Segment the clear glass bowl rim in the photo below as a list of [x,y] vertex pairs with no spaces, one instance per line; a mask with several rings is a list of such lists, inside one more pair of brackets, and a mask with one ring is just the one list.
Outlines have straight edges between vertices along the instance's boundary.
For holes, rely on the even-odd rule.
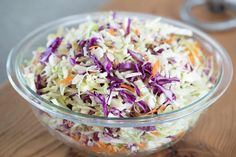
[[[33,37],[38,33],[45,31],[52,27],[58,27],[58,26],[66,23],[68,25],[74,21],[80,22],[84,21],[88,15],[95,19],[105,13],[103,12],[95,12],[89,13],[75,15],[63,18],[49,23],[40,27],[32,32],[16,45],[11,51],[8,57],[7,62],[7,72],[8,78],[11,84],[20,95],[25,99],[32,105],[41,110],[52,114],[60,118],[66,119],[78,123],[82,123],[90,125],[114,127],[137,127],[154,125],[158,123],[162,123],[172,121],[192,114],[200,110],[204,110],[212,104],[225,92],[229,85],[232,79],[233,75],[233,68],[231,60],[227,52],[218,42],[214,40],[206,34],[199,30],[191,26],[185,24],[178,21],[167,18],[149,14],[130,12],[117,12],[118,17],[138,17],[142,19],[147,19],[156,18],[160,17],[162,21],[174,25],[192,30],[194,34],[201,38],[205,40],[220,53],[222,62],[220,75],[218,81],[214,87],[203,97],[199,98],[199,99],[183,108],[173,111],[166,113],[151,116],[130,118],[115,118],[101,117],[73,112],[62,107],[54,105],[54,104],[44,99],[31,90],[25,82],[19,70],[19,66],[17,66],[17,57],[20,55],[17,55],[18,51],[23,44],[28,40]],[[80,21],[77,19],[81,19]]]

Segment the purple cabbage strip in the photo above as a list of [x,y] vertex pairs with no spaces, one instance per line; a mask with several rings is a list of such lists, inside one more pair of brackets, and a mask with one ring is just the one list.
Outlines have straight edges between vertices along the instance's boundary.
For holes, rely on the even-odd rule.
[[122,98],[124,102],[127,102],[133,104],[135,102],[136,98],[133,94],[131,94],[124,90],[120,90],[122,91],[119,91],[119,94]]
[[176,77],[168,78],[164,77],[159,74],[157,74],[156,77],[151,78],[151,81],[156,83],[162,86],[163,85],[174,82],[179,82],[180,80]]
[[112,128],[104,127],[104,133],[103,131],[104,135],[107,135],[114,138],[119,138],[119,136],[120,135],[116,134],[120,129],[121,128]]
[[176,96],[175,95],[171,90],[167,89],[162,86],[157,84],[157,86],[165,95],[170,102],[174,102],[172,101],[176,100]]
[[156,127],[154,126],[145,126],[143,127],[137,127],[135,128],[141,130],[146,131],[155,131],[156,129]]
[[92,96],[96,102],[102,105],[102,110],[105,116],[109,115],[108,114],[108,110],[106,100],[104,96],[104,95],[98,93],[94,91],[93,93],[91,92],[90,91],[89,96]]
[[35,83],[36,89],[36,93],[40,95],[42,94],[40,90],[43,88],[45,88],[47,84],[46,85],[46,81],[44,85],[43,82],[44,81],[42,77],[40,76],[42,75],[38,75],[37,74]]
[[74,126],[74,122],[66,120],[67,119],[63,119],[63,123],[62,124],[64,128],[68,129]]
[[150,110],[147,104],[142,100],[139,101],[135,103],[139,106],[140,109],[141,107],[142,111],[141,113],[146,113],[150,111]]
[[114,115],[117,116],[122,117],[120,118],[124,117],[121,115],[122,112],[116,108],[115,107],[111,107],[109,112]]
[[89,55],[90,58],[93,62],[95,66],[96,64],[97,68],[102,69],[103,69],[103,66],[101,62],[97,59],[95,55]]
[[161,54],[164,50],[165,49],[161,48],[160,49],[156,51],[155,52],[153,48],[150,48],[151,52],[151,54],[156,55],[157,55]]
[[40,60],[41,64],[46,64],[44,63],[48,62],[49,58],[53,52],[54,53],[55,53],[57,49],[60,45],[63,39],[64,38],[57,37],[51,44],[47,49],[47,50],[40,55]]
[[133,84],[135,88],[135,91],[138,96],[141,96],[141,92],[137,85],[134,83]]
[[151,75],[152,71],[152,64],[149,62],[145,64],[142,66],[142,71],[140,71],[144,74],[146,73],[150,75]]
[[203,68],[203,72],[206,73],[204,74],[208,76],[211,69],[211,60],[209,58],[207,62],[207,66],[204,70]]
[[128,63],[119,63],[116,68],[118,70],[124,72],[122,71],[133,70],[135,71],[135,64],[130,62],[126,62]]
[[71,43],[67,43],[66,47],[69,51],[72,47]]
[[165,49],[161,48],[155,52],[159,53],[157,54],[161,54],[164,50]]
[[117,12],[113,12],[112,15],[112,19],[114,20],[115,19],[117,14],[115,13]]
[[87,42],[87,40],[81,40],[77,41],[77,42],[80,49],[83,49],[83,46],[84,48]]
[[131,55],[133,59],[142,64],[144,61],[144,60],[141,54],[140,54],[129,49],[126,51]]
[[170,90],[163,87],[166,84],[175,82],[179,82],[179,79],[175,77],[171,78],[166,78],[162,76],[160,74],[156,75],[156,77],[150,79],[152,80],[148,83],[148,85],[149,87],[153,89],[153,93],[159,95],[161,95],[163,92],[167,98],[170,102],[172,102],[177,99],[176,98],[175,94]]
[[128,21],[125,33],[125,36],[127,36],[130,32],[131,27],[130,29],[131,26],[131,22],[133,21],[129,18],[128,17]]
[[103,67],[107,73],[111,73],[110,72],[112,69],[112,63],[107,56],[108,55],[104,55],[103,62],[102,61]]
[[69,58],[69,60],[71,64],[72,65],[76,65],[76,59],[74,58]]
[[80,96],[80,97],[83,101],[84,103],[89,102],[87,103],[92,103],[91,99],[90,99],[89,95],[85,94],[81,95]]
[[98,136],[99,132],[94,132],[93,135],[93,140],[95,141],[99,141],[99,137]]
[[175,58],[171,57],[169,58],[168,59],[168,64],[175,64],[176,62]]
[[76,91],[74,94],[73,92],[70,96],[69,94],[69,98],[71,98],[71,99],[78,94]]
[[90,38],[90,40],[88,41],[88,45],[89,47],[94,46],[96,46],[98,42],[99,38],[95,37],[94,37]]
[[185,66],[184,66],[186,70],[190,71],[191,73],[193,71],[193,67],[189,64],[185,64]]
[[98,30],[99,31],[101,31],[105,29],[105,26],[103,25],[99,27]]
[[[123,80],[118,78],[114,76],[111,76],[109,73],[107,77],[107,78],[110,82],[121,83],[123,82]],[[111,85],[110,86],[111,88]]]
[[88,114],[91,115],[95,114],[95,111],[91,110],[89,110]]

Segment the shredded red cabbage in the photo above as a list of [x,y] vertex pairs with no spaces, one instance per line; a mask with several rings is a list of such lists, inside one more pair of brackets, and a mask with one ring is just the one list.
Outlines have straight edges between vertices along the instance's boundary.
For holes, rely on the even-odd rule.
[[112,16],[113,21],[116,17],[116,12],[113,12],[112,15]]
[[137,102],[136,103],[142,111],[140,112],[142,113],[146,113],[150,111],[150,110],[147,104],[142,100],[141,100]]
[[104,133],[103,131],[104,135],[107,135],[113,138],[119,138],[119,135],[116,133],[121,129],[119,128],[112,128],[104,127]]
[[156,127],[154,126],[147,126],[143,127],[136,127],[136,129],[143,130],[144,131],[148,131],[146,132],[151,131],[155,131],[156,129]]
[[151,80],[151,81],[156,83],[162,86],[163,85],[174,82],[179,82],[180,80],[176,77],[168,78],[164,77],[159,74],[157,74],[156,77],[152,77]]
[[76,65],[76,59],[74,58],[69,58],[69,60],[71,64],[72,65]]
[[94,46],[96,46],[98,42],[99,38],[95,37],[94,37],[90,38],[90,40],[88,41],[88,45],[89,47]]
[[203,68],[203,72],[206,74],[204,75],[209,75],[211,68],[211,61],[212,60],[208,59],[206,68],[204,70]]
[[119,92],[120,97],[121,96],[124,102],[127,102],[133,104],[135,102],[136,98],[134,95],[124,90],[120,91]]
[[109,112],[114,115],[119,117],[123,117],[121,114],[122,112],[116,108],[115,107],[111,107]]
[[103,62],[102,61],[103,67],[107,73],[111,73],[110,72],[112,69],[112,63],[106,55],[104,55]]
[[116,68],[118,70],[122,72],[124,71],[131,70],[135,70],[135,64],[130,62],[125,62],[127,63],[119,63]]
[[175,58],[171,57],[169,58],[168,59],[168,64],[175,64],[176,62]]
[[71,43],[67,43],[67,48],[69,51],[72,47]]
[[128,21],[126,29],[125,36],[126,36],[130,33],[131,21],[132,21],[129,17],[128,20]]
[[41,64],[46,64],[44,63],[48,62],[49,58],[53,52],[54,53],[55,53],[57,49],[60,45],[63,39],[62,37],[60,38],[61,37],[57,37],[51,44],[47,49],[47,50],[40,55],[40,60]]
[[41,89],[46,87],[47,84],[46,81],[44,81],[42,77],[40,76],[42,75],[38,75],[37,74],[35,83],[36,89],[36,93],[40,95],[43,93],[40,91]]
[[142,64],[144,61],[144,60],[141,54],[133,51],[129,49],[126,51],[131,55],[133,59]]
[[179,79],[175,77],[171,78],[166,78],[162,76],[159,74],[157,74],[156,77],[151,78],[150,82],[148,83],[149,87],[153,89],[153,93],[158,95],[160,96],[163,92],[167,98],[170,102],[174,102],[172,101],[176,100],[176,98],[175,94],[170,90],[163,87],[166,84],[175,82],[179,82]]
[[90,54],[89,56],[92,61],[93,61],[94,65],[96,65],[98,69],[99,69],[103,70],[103,66],[101,62],[97,59],[95,55]]
[[134,83],[133,84],[135,88],[135,91],[138,96],[141,96],[141,92],[137,85]]
[[74,126],[74,122],[66,120],[67,119],[63,119],[63,123],[62,124],[64,128],[68,129]]
[[94,132],[93,135],[93,140],[95,141],[99,141],[99,137],[98,136],[99,132]]
[[80,96],[80,97],[83,101],[85,103],[92,103],[91,99],[90,99],[89,95],[85,94],[81,95]]
[[108,114],[108,110],[106,100],[104,96],[104,95],[98,93],[94,91],[92,94],[90,91],[89,96],[92,96],[97,103],[102,104],[102,110],[105,116],[109,115]]

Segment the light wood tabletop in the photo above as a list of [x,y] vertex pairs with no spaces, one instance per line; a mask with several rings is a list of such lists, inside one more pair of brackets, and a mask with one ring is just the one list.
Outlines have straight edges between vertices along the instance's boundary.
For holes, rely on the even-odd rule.
[[[17,94],[8,82],[0,85],[0,157],[77,157],[81,157],[70,148],[57,140],[46,131],[36,119],[26,101]],[[213,105],[209,109],[202,117],[196,127],[181,141],[174,146],[159,154],[152,155],[152,157],[176,157],[209,157],[213,156],[226,157],[232,157],[236,156],[236,92],[236,79],[234,77],[230,86],[226,93]],[[184,1],[180,0],[145,0],[128,0],[126,1],[116,0],[110,2],[99,10],[113,10],[130,11],[150,13],[179,20],[179,10]],[[210,33],[208,34],[222,44],[228,52],[234,64],[236,61],[236,29],[228,31]],[[212,18],[212,15],[204,15],[205,18]],[[196,14],[200,14],[199,10]]]

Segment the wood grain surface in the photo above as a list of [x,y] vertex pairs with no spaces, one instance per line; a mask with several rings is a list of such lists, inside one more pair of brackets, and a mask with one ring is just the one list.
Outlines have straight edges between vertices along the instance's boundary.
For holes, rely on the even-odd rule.
[[[8,82],[0,86],[0,157],[81,157],[70,148],[58,141],[47,132],[40,124],[33,115],[32,111],[25,101],[15,92]],[[236,79],[234,77],[230,87],[224,95],[204,114],[196,127],[181,141],[174,146],[166,150],[159,154],[152,155],[152,157],[222,157],[236,157],[236,101]],[[174,19],[179,19],[179,9],[183,1],[181,0],[129,0],[125,1],[119,0],[114,0],[105,6],[100,10],[117,10],[143,12],[150,13],[162,16],[170,17]],[[220,42],[226,49],[229,53],[234,63],[236,62],[236,29],[228,31],[222,32],[208,33],[214,38]],[[204,15],[204,17],[210,19],[216,20],[212,15]],[[197,15],[201,14],[201,10],[195,14]]]

